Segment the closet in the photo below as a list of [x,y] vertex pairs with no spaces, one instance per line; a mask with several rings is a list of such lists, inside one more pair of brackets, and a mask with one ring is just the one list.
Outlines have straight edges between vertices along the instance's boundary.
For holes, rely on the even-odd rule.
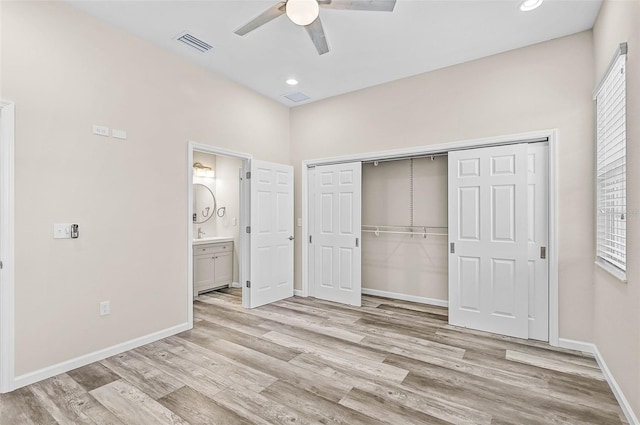
[[368,162],[363,165],[362,194],[363,202],[362,253],[363,293],[447,306],[447,155],[435,155],[426,157],[389,161]]
[[316,166],[308,171],[309,262],[308,266],[309,296],[359,306],[362,293],[449,307],[449,321],[453,325],[488,331],[500,334],[547,341],[549,337],[548,248],[548,143],[543,142],[514,144],[457,150],[403,158],[381,158],[375,161],[338,163]]

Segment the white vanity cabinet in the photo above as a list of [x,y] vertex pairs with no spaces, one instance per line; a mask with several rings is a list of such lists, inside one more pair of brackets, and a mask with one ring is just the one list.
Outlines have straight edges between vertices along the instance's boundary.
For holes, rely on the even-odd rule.
[[233,280],[233,241],[226,242],[194,245],[193,250],[194,256],[193,260],[194,292],[194,297],[203,292],[230,286]]

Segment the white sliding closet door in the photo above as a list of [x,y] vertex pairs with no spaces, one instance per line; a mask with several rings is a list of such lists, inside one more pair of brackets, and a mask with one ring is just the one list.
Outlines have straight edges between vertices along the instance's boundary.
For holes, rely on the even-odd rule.
[[250,216],[250,307],[252,308],[293,296],[293,166],[278,164],[251,159],[250,200],[251,211]]
[[527,173],[527,144],[512,145],[449,152],[448,180],[450,253],[449,260],[449,324],[528,339],[529,295],[528,242]]
[[356,306],[361,306],[361,199],[362,195],[361,178],[362,167],[360,162],[316,167],[313,187],[314,205],[314,217],[311,236],[314,250],[314,296],[318,298]]
[[548,181],[548,143],[535,143],[528,146],[527,168],[528,172],[528,240],[529,304],[529,338],[548,342],[549,329],[548,310],[549,289],[548,274]]

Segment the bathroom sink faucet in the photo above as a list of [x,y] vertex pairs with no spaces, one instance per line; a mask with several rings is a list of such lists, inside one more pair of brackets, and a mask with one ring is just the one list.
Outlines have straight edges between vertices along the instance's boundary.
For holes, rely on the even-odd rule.
[[199,226],[198,228],[198,237],[196,238],[200,239],[206,234]]

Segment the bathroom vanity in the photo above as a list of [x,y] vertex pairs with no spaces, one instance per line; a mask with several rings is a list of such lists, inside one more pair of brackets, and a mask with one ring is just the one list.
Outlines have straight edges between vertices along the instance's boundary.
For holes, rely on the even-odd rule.
[[193,267],[194,297],[203,292],[209,291],[226,287],[230,287],[233,281],[233,238],[216,237],[193,240]]

